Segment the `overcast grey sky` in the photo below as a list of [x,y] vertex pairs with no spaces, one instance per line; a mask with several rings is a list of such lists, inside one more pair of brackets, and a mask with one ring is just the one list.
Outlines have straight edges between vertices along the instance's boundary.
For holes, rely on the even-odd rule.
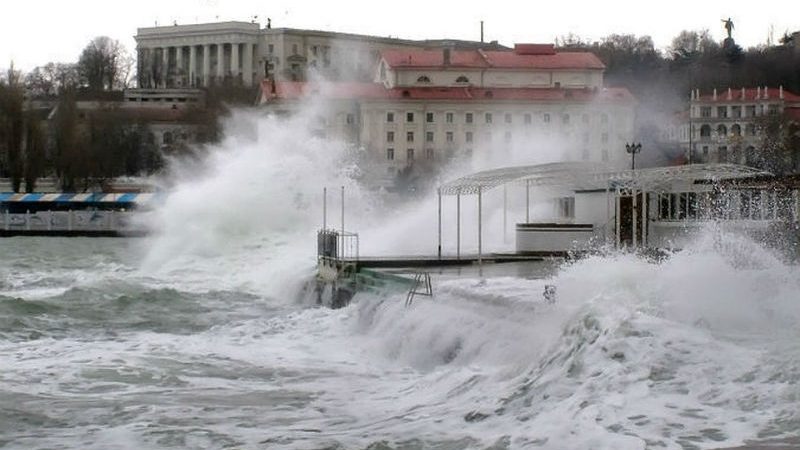
[[407,0],[400,2],[337,0],[137,0],[133,1],[93,0],[30,0],[12,3],[0,16],[0,67],[7,67],[11,60],[24,71],[51,61],[64,62],[76,61],[81,50],[93,36],[106,35],[119,40],[132,52],[137,27],[158,25],[212,22],[219,20],[251,20],[256,14],[262,26],[270,16],[274,27],[293,27],[412,38],[438,38],[479,39],[479,20],[485,20],[485,38],[507,44],[518,42],[552,42],[554,38],[571,32],[593,40],[612,33],[650,34],[659,48],[666,47],[681,29],[709,29],[714,37],[721,40],[725,34],[721,19],[731,17],[735,23],[734,37],[741,46],[747,47],[765,43],[772,26],[776,42],[786,30],[800,30],[800,1],[680,0],[657,2],[643,0],[573,1],[498,0],[488,1],[457,1]]

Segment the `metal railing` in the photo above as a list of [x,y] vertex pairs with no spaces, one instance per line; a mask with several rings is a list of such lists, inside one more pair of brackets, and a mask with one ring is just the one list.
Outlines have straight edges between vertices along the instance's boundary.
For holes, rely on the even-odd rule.
[[358,233],[337,230],[325,229],[320,229],[317,234],[317,250],[318,258],[339,261],[347,260],[351,261],[359,259],[359,237]]

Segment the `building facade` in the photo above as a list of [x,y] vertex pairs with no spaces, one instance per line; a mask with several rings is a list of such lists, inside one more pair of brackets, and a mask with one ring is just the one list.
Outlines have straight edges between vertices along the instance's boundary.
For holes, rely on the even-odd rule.
[[367,150],[373,177],[378,184],[388,184],[398,173],[411,167],[434,167],[454,158],[509,155],[527,152],[552,152],[542,159],[598,161],[622,168],[628,164],[623,144],[632,140],[635,100],[625,88],[603,88],[603,64],[591,53],[557,53],[552,45],[517,45],[514,50],[387,50],[381,53],[372,83],[332,83],[321,87],[315,83],[263,82],[261,104],[278,111],[291,112],[304,97],[326,102],[326,116],[315,121],[315,134],[346,139]]
[[692,91],[690,100],[688,120],[680,123],[674,133],[686,153],[687,161],[696,163],[709,162],[745,164],[753,164],[757,157],[757,150],[760,146],[763,138],[760,122],[765,116],[787,112],[800,111],[800,96],[781,88],[757,87],[751,88],[728,89],[721,91],[715,89],[710,93],[704,94],[697,90]]
[[263,28],[257,23],[231,21],[214,23],[139,28],[136,34],[139,88],[170,88],[205,87],[227,83],[246,86],[256,86],[266,77],[281,81],[305,81],[313,71],[330,80],[369,80],[381,51],[391,48],[419,49],[443,47],[466,48],[481,46],[488,48],[505,48],[497,44],[455,40],[413,40],[325,31],[267,27]]

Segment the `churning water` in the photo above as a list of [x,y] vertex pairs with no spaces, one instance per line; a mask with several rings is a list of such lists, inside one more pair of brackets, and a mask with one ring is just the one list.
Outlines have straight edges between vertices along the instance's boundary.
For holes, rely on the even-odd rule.
[[[149,219],[160,231],[147,239],[11,238],[0,240],[0,448],[249,448],[425,448],[664,449],[730,447],[748,442],[791,441],[800,430],[800,270],[746,239],[711,231],[691,249],[654,263],[625,253],[591,257],[550,270],[533,265],[490,276],[437,277],[434,299],[419,299],[406,310],[404,293],[358,294],[351,305],[338,311],[317,307],[304,290],[314,270],[315,230],[321,221],[321,186],[345,186],[349,205],[346,228],[361,231],[363,251],[418,253],[435,247],[435,201],[385,207],[380,195],[360,190],[353,180],[359,176],[346,149],[302,135],[290,124],[261,118],[257,129],[233,133],[220,148],[209,150],[208,162],[174,174],[181,179]],[[541,296],[545,283],[558,286],[558,302],[545,305]],[[489,223],[498,224],[497,210],[487,213]],[[502,239],[494,235],[489,244],[502,249]]]

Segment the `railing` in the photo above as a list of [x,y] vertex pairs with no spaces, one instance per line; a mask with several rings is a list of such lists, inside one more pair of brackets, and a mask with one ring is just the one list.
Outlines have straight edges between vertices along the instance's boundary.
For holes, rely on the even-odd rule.
[[318,258],[340,261],[345,260],[358,260],[359,256],[359,237],[357,233],[337,230],[323,229],[317,233],[318,243],[317,248]]
[[130,220],[134,213],[119,211],[81,211],[43,211],[31,213],[14,213],[4,212],[0,213],[0,230],[11,231],[18,231],[22,234],[27,231],[71,232],[90,231],[122,232],[131,231]]

